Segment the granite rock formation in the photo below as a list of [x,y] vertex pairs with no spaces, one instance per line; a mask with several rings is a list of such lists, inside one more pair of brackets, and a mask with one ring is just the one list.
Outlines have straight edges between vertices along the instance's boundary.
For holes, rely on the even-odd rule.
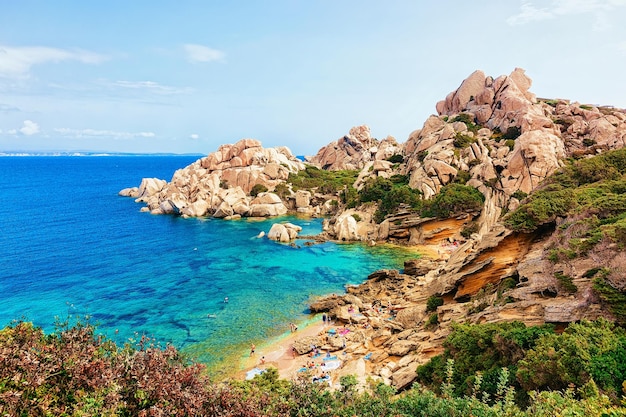
[[249,194],[257,186],[269,191],[285,181],[291,173],[304,169],[304,164],[292,155],[287,147],[263,148],[258,140],[243,139],[236,143],[220,146],[218,150],[182,169],[177,170],[169,183],[162,180],[144,179],[139,188],[121,190],[120,194],[137,198],[138,202],[147,203],[146,210],[154,214],[177,214],[190,217],[211,216],[222,218],[233,216],[258,216],[262,217],[283,215],[287,213],[287,208],[284,203],[277,195],[270,192],[262,192],[255,196]]
[[366,125],[353,127],[348,134],[324,147],[320,149],[316,155],[310,159],[310,163],[317,165],[326,170],[342,170],[347,169],[351,170],[363,168],[365,164],[371,161],[384,160],[400,152],[400,147],[394,138],[390,136],[380,141],[371,137],[370,128]]

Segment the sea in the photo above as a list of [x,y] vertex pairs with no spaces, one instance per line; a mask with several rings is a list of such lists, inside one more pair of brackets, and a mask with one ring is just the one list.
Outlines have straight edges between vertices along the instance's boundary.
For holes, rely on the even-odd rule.
[[301,235],[313,235],[322,231],[322,218],[284,217],[262,220],[222,220],[210,218],[184,218],[168,215],[153,215],[139,210],[144,205],[117,194],[122,188],[138,186],[144,176],[170,180],[175,171],[197,160],[201,156],[143,155],[84,156],[0,156],[0,328],[22,320],[32,322],[48,333],[58,331],[62,323],[89,320],[99,333],[121,345],[134,344],[144,335],[160,346],[173,345],[193,360],[203,362],[214,375],[232,372],[244,358],[250,344],[262,345],[289,332],[290,322],[305,324],[318,319],[310,314],[309,303],[316,297],[333,293],[344,293],[346,286],[363,282],[371,272],[384,268],[401,269],[405,260],[417,255],[395,247],[384,245],[369,247],[360,243],[340,244],[331,242],[309,245],[305,239],[297,239],[292,246],[257,237],[262,232],[268,232],[273,223],[288,221],[303,227]]

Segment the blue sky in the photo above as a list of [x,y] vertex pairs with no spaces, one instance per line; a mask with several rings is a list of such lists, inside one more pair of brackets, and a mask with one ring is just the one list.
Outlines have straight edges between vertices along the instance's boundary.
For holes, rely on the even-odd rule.
[[62,1],[0,0],[0,151],[77,151],[211,153],[221,144],[245,138],[259,138],[265,147],[287,145],[295,155],[308,155],[348,132],[353,125],[367,124],[379,140],[391,134],[401,143],[435,111],[435,105],[477,68],[495,77],[523,67],[534,83],[531,89],[538,97],[565,98],[585,103],[626,107],[626,0],[457,0],[451,1],[378,0],[152,1]]

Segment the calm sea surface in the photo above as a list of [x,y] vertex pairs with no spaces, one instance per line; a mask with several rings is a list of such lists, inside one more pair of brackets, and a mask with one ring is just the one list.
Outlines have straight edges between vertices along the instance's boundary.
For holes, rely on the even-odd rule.
[[[26,319],[50,332],[54,330],[55,318],[91,316],[100,331],[121,344],[146,333],[162,344],[170,343],[216,370],[233,364],[252,341],[258,345],[289,330],[289,322],[309,320],[307,305],[311,297],[336,292],[342,292],[345,284],[359,283],[375,270],[382,268],[399,268],[409,255],[386,247],[369,248],[359,244],[339,245],[327,243],[312,246],[296,248],[255,237],[262,231],[268,232],[272,223],[286,218],[257,221],[228,221],[209,219],[186,219],[140,213],[141,204],[117,195],[122,188],[138,186],[142,177],[155,177],[170,180],[174,171],[198,159],[190,156],[94,156],[88,157],[0,157],[0,326],[9,325],[14,319]],[[304,228],[301,234],[315,234],[321,231],[321,219],[287,218]]]

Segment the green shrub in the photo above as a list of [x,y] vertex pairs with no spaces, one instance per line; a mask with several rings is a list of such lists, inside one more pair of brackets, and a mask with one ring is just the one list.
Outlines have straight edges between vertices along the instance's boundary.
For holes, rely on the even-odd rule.
[[509,140],[514,140],[518,138],[521,134],[521,128],[517,126],[510,126],[505,133],[502,134],[502,138]]
[[426,311],[429,312],[436,311],[436,309],[444,304],[444,302],[443,298],[433,295],[428,298],[426,306]]
[[439,193],[434,198],[424,205],[422,213],[423,217],[436,217],[445,218],[458,213],[467,212],[472,212],[481,211],[485,198],[476,188],[464,185],[452,183],[442,187]]
[[261,193],[269,191],[268,190],[268,189],[265,185],[261,184],[255,184],[250,191],[250,195],[254,197]]
[[469,171],[459,170],[458,169],[456,177],[454,179],[454,183],[465,185],[469,180],[471,177],[471,175]]
[[432,313],[428,318],[425,323],[425,327],[428,329],[431,329],[435,327],[439,324],[438,318],[438,314],[436,313]]
[[[606,278],[606,277],[610,271],[607,269],[603,269],[601,275],[593,279],[593,288],[599,295],[602,300],[608,305],[609,309],[616,319],[621,325],[626,325],[626,292],[620,290],[614,287]],[[584,274],[588,276],[589,271]]]
[[433,357],[428,363],[417,367],[417,381],[439,392],[445,381],[446,373],[445,367],[448,360],[453,360],[455,371],[453,381],[455,396],[470,395],[474,384],[474,380],[477,372],[482,372],[482,387],[493,399],[496,393],[502,368],[507,367],[511,372],[511,379],[508,383],[514,386],[518,386],[513,378],[517,369],[516,364],[543,334],[552,334],[554,329],[550,326],[540,326],[526,327],[522,322],[512,322],[508,323],[494,323],[478,325],[464,324],[453,324],[452,331],[443,344],[445,349],[444,354]]
[[404,157],[400,154],[395,154],[388,158],[387,157],[387,161],[388,161],[395,164],[403,163],[404,161]]
[[579,246],[576,250],[583,254],[604,237],[608,237],[616,242],[620,242],[622,220],[626,209],[626,149],[621,149],[582,160],[572,161],[547,180],[545,184],[535,191],[514,211],[504,217],[505,224],[513,230],[529,232],[548,224],[553,224],[557,218],[584,214],[589,223],[586,236],[580,236]]
[[572,278],[568,275],[562,273],[562,271],[558,271],[554,273],[555,278],[559,281],[560,286],[562,287],[565,292],[570,293],[576,293],[578,290],[577,286],[573,283]]
[[517,378],[523,388],[527,390],[541,390],[545,389],[558,390],[565,389],[571,386],[582,387],[592,379],[597,383],[599,388],[609,392],[620,393],[622,382],[626,380],[626,335],[622,329],[603,319],[591,322],[585,321],[570,324],[561,335],[547,334],[538,339],[536,345],[526,353],[525,357],[519,363]]
[[455,135],[453,142],[454,147],[462,149],[465,148],[469,147],[471,144],[476,142],[475,138],[457,131]]
[[479,230],[479,224],[476,222],[471,222],[467,224],[466,224],[460,233],[463,237],[467,239],[470,238],[473,233],[477,233]]
[[336,193],[342,190],[346,187],[351,187],[357,179],[359,170],[341,170],[335,171],[323,170],[311,165],[307,165],[305,169],[301,170],[296,173],[290,173],[286,183],[292,184],[294,190],[302,189],[311,190],[318,189],[322,192],[330,194]]

